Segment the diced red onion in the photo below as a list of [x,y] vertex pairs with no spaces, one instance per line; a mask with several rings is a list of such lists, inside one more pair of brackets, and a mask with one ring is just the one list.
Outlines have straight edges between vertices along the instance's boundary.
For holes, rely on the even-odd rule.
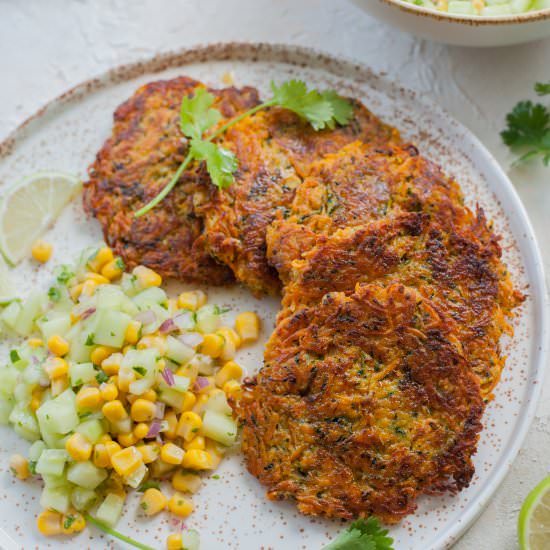
[[209,381],[208,378],[199,376],[196,380],[194,386],[195,391],[199,391],[203,389],[209,385]]
[[150,310],[146,310],[146,311],[141,312],[135,316],[135,319],[145,325],[152,323],[156,320],[156,315],[154,311]]
[[164,417],[165,409],[165,403],[158,400],[155,404],[155,418],[157,419],[161,419]]
[[200,345],[204,339],[200,333],[196,332],[186,332],[186,333],[179,335],[177,338],[183,343],[194,349]]
[[149,430],[145,438],[152,438],[156,437],[160,433],[161,423],[159,420],[153,420],[149,428]]
[[173,319],[168,319],[162,323],[159,328],[159,332],[163,334],[169,333],[174,331],[178,328],[175,323]]
[[174,376],[171,370],[167,368],[164,368],[161,374],[164,380],[168,386],[172,386],[176,383],[175,382]]
[[85,310],[80,316],[81,320],[84,320],[88,318],[96,312],[96,308],[92,307]]
[[36,365],[40,363],[39,358],[34,355],[32,355],[31,358],[33,364]]

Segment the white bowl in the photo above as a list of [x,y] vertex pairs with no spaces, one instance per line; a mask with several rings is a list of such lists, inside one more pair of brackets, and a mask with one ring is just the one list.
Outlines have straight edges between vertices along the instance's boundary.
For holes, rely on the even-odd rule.
[[403,0],[354,0],[355,4],[372,15],[407,32],[439,42],[463,46],[487,47],[511,45],[533,41],[550,36],[550,8],[517,15],[499,16],[468,16],[454,15],[418,6]]

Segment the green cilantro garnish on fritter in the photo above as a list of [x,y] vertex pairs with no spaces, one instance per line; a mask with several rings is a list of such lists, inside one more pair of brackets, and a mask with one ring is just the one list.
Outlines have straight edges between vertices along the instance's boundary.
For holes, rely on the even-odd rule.
[[[539,156],[547,167],[550,163],[550,112],[546,106],[527,100],[518,103],[506,117],[507,128],[501,134],[504,143],[510,147],[522,151],[521,155],[514,164],[517,164]],[[540,95],[550,94],[550,84],[537,83],[534,90]]]
[[323,550],[393,550],[393,539],[388,536],[388,530],[382,528],[378,520],[373,517],[371,517],[366,520],[361,519],[354,522],[344,531],[337,536],[338,537],[324,547]]
[[314,129],[334,128],[336,124],[345,125],[350,121],[353,111],[352,105],[332,90],[323,91],[309,90],[304,82],[296,80],[290,80],[278,86],[271,82],[272,98],[230,120],[216,130],[212,131],[222,118],[221,113],[213,107],[216,98],[203,88],[197,90],[193,96],[183,97],[180,114],[180,129],[183,135],[190,140],[188,153],[176,172],[168,183],[156,197],[135,213],[136,217],[142,216],[162,201],[178,182],[181,175],[192,161],[204,161],[213,184],[220,188],[225,188],[233,183],[238,164],[236,156],[231,152],[212,141],[228,129],[245,118],[265,108],[276,106],[289,109],[311,124]]

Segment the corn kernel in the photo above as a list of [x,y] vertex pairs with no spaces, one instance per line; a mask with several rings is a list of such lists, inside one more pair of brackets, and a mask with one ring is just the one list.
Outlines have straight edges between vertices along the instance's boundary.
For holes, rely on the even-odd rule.
[[149,425],[143,422],[137,424],[134,428],[133,432],[135,437],[139,440],[144,439],[147,435],[149,431]]
[[99,273],[105,264],[113,260],[113,251],[108,247],[101,247],[92,259],[88,260],[88,267],[95,272]]
[[150,443],[142,445],[138,445],[136,448],[141,455],[144,464],[148,464],[152,463],[158,459],[160,454],[160,444],[156,443]]
[[192,392],[188,391],[184,393],[184,399],[182,407],[182,411],[187,411],[191,410],[194,406],[197,400],[196,396]]
[[123,369],[125,370],[119,370],[118,377],[118,386],[120,391],[123,392],[128,393],[129,391],[130,384],[136,380],[136,376],[134,370]]
[[235,330],[230,327],[222,327],[215,332],[221,335],[226,339],[231,341],[234,345],[237,350],[241,344],[241,339]]
[[225,342],[224,337],[219,334],[206,334],[200,347],[200,352],[213,358],[218,358],[221,354],[223,350]]
[[105,447],[110,458],[115,454],[120,451],[122,450],[122,448],[117,442],[113,441],[110,441],[105,443]]
[[221,450],[222,446],[220,444],[216,443],[209,439],[206,439],[206,451],[210,456],[211,461],[211,465],[209,469],[213,470],[218,467],[223,457],[223,451]]
[[176,432],[178,424],[178,420],[176,415],[174,411],[171,410],[166,413],[164,417],[164,421],[166,421],[168,425],[168,429],[163,432],[164,437],[167,439],[175,439],[176,436]]
[[37,412],[35,411],[40,407],[42,402],[43,390],[40,388],[35,388],[32,392],[31,396],[31,400],[30,407],[33,412]]
[[181,464],[185,454],[185,451],[180,447],[172,443],[168,443],[162,446],[160,456],[163,461],[169,464],[177,465]]
[[98,408],[102,406],[103,400],[99,389],[95,387],[84,387],[79,390],[76,396],[76,405],[79,410],[93,410]]
[[[71,287],[69,291],[70,296],[72,300],[76,302],[82,293],[83,287],[83,283],[79,283]],[[71,313],[71,319],[73,323],[77,321],[80,317],[75,315],[76,320],[73,320],[73,313]]]
[[116,375],[120,369],[120,365],[123,359],[123,355],[120,353],[115,353],[105,359],[101,363],[101,367],[104,372],[109,376]]
[[135,444],[138,440],[138,439],[133,432],[128,432],[130,433],[119,433],[117,439],[118,441],[122,447],[129,447]]
[[91,353],[90,357],[93,364],[99,366],[109,357],[116,351],[115,349],[107,346],[97,346]]
[[58,357],[49,357],[44,363],[43,367],[45,371],[48,375],[51,380],[65,376],[68,372],[69,365],[65,359]]
[[136,277],[139,285],[142,289],[161,286],[162,282],[162,279],[160,275],[151,269],[140,265],[135,268],[132,272]]
[[109,468],[111,465],[110,456],[107,447],[106,443],[97,443],[94,447],[92,456],[92,460],[95,466],[99,468]]
[[118,257],[105,264],[101,270],[101,274],[108,279],[112,281],[120,277],[124,271],[125,267],[126,267],[123,261],[120,257]]
[[182,470],[178,470],[172,478],[172,484],[175,490],[181,492],[187,492],[194,493],[198,491],[202,483],[200,476],[186,472]]
[[31,338],[27,340],[27,343],[29,347],[34,348],[42,347],[44,344],[43,340],[39,338]]
[[50,258],[52,254],[53,250],[53,246],[49,243],[42,240],[38,240],[34,242],[31,251],[32,255],[34,259],[42,263],[47,262]]
[[100,393],[102,398],[105,402],[115,400],[118,396],[119,393],[116,385],[112,383],[102,383],[99,388]]
[[120,400],[114,400],[106,403],[102,406],[102,411],[105,417],[110,421],[115,422],[126,419],[129,416],[125,409]]
[[228,361],[215,375],[215,382],[218,387],[223,388],[226,382],[230,380],[238,380],[242,377],[243,371],[241,367],[236,362],[232,361]]
[[178,306],[183,309],[188,309],[194,311],[203,306],[207,301],[207,294],[200,290],[190,291],[183,292],[179,295],[178,300]]
[[155,390],[151,388],[145,392],[141,395],[141,398],[147,400],[147,401],[156,402],[157,400],[157,394]]
[[195,437],[200,429],[202,425],[202,421],[200,416],[194,412],[188,411],[181,414],[178,424],[176,435],[183,438],[185,441],[189,441]]
[[69,386],[69,378],[65,375],[54,379],[51,381],[50,390],[53,397],[57,396],[64,392]]
[[113,467],[118,474],[124,477],[128,476],[135,472],[143,463],[142,457],[138,450],[133,445],[115,453],[111,457],[111,462]]
[[69,437],[65,443],[65,447],[70,456],[76,461],[88,461],[92,453],[92,444],[80,433],[76,432]]
[[230,380],[223,385],[223,390],[227,397],[230,397],[234,399],[239,399],[242,394],[242,389],[241,385],[238,381],[234,380]]
[[31,476],[30,475],[28,460],[20,454],[15,454],[10,457],[10,469],[13,475],[19,479],[24,480]]
[[138,398],[134,402],[131,407],[131,416],[134,421],[139,422],[148,422],[152,420],[155,416],[156,411],[156,407],[154,403],[145,399]]
[[163,337],[157,336],[145,336],[138,342],[136,346],[138,350],[153,348],[157,349],[162,356],[166,353],[166,341]]
[[141,322],[133,320],[128,325],[125,335],[125,339],[128,343],[133,345],[137,343],[141,336],[142,325]]
[[98,286],[96,282],[92,280],[88,279],[82,283],[81,292],[80,291],[80,296],[87,296],[89,297],[94,295],[97,286]]
[[176,515],[180,517],[186,517],[190,515],[194,508],[192,503],[181,494],[179,493],[175,493],[168,502],[168,507],[171,512]]
[[47,344],[50,351],[55,355],[60,357],[65,356],[69,352],[70,346],[68,342],[62,337],[58,335],[52,335],[48,340]]
[[209,452],[203,450],[193,449],[186,452],[183,458],[182,464],[184,468],[196,470],[200,470],[211,469],[213,465],[213,460]]
[[93,281],[97,285],[109,284],[110,280],[102,275],[97,273],[92,272],[88,272],[84,275],[85,281],[91,280],[89,281]]
[[195,436],[194,438],[189,441],[185,441],[183,446],[186,451],[196,449],[200,450],[204,450],[205,448],[205,438],[202,436]]
[[253,312],[243,312],[236,317],[235,322],[235,327],[237,332],[240,337],[243,344],[255,342],[258,339],[260,330],[260,320],[257,314]]
[[66,535],[70,535],[82,531],[86,526],[86,521],[82,515],[76,512],[71,513],[66,515],[62,517],[62,532]]
[[50,510],[45,510],[40,513],[37,519],[37,527],[41,534],[48,536],[52,536],[57,535],[62,533],[62,515],[57,512]]
[[123,499],[126,499],[127,495],[125,490],[123,481],[120,476],[113,472],[107,479],[102,487],[103,492],[107,495],[111,493],[117,495]]
[[152,516],[157,514],[166,508],[167,504],[167,500],[161,491],[155,488],[148,488],[144,493],[141,499],[140,506],[144,512],[148,516]]
[[199,396],[194,405],[192,409],[193,412],[199,414],[197,415],[201,415],[204,411],[206,405],[209,399],[209,395],[203,393],[203,394],[199,395]]
[[182,550],[183,546],[182,536],[179,532],[175,534],[171,534],[167,537],[166,544],[166,549],[169,550]]

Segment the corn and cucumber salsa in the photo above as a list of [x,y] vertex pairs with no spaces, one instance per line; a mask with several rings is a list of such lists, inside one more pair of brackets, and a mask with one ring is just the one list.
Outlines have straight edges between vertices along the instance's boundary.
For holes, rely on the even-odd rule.
[[[59,266],[48,292],[32,292],[24,302],[12,301],[0,315],[3,330],[25,340],[9,352],[6,365],[0,369],[0,421],[32,443],[26,457],[17,454],[11,458],[11,470],[18,479],[42,479],[44,486],[40,501],[43,510],[37,520],[38,530],[45,535],[70,535],[85,529],[87,518],[112,529],[121,517],[128,491],[137,489],[141,494],[140,506],[144,515],[153,516],[165,510],[183,519],[193,512],[192,495],[201,488],[201,472],[213,471],[236,440],[238,429],[228,402],[239,397],[242,369],[234,359],[238,348],[258,339],[261,322],[254,312],[243,312],[236,316],[233,326],[223,326],[223,309],[207,302],[207,294],[197,289],[170,298],[161,287],[161,276],[141,265],[128,274],[123,263],[108,247],[84,251],[75,266]],[[198,534],[191,530],[169,534],[167,549],[198,548]]]
[[550,8],[550,0],[405,0],[408,2],[423,7],[458,15],[498,16],[519,14],[527,12]]

